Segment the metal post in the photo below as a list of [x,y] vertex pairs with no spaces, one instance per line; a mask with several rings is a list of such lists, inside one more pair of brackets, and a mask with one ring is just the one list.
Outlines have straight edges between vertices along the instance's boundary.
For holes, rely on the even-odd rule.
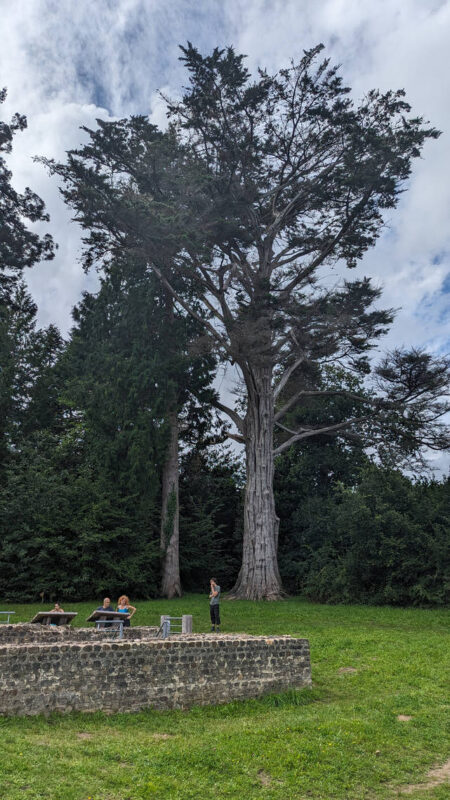
[[170,616],[168,615],[161,615],[161,617],[162,637],[164,639],[168,638],[170,635]]
[[182,618],[182,631],[180,631],[184,634],[187,634],[192,633],[192,622],[193,618],[192,615],[183,615]]

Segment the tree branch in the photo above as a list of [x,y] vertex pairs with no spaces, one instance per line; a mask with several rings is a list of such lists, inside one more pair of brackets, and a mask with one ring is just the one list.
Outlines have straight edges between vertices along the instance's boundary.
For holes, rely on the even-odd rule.
[[274,456],[281,454],[283,452],[296,442],[317,435],[325,434],[336,431],[344,430],[353,424],[365,421],[371,417],[366,416],[364,417],[359,417],[351,419],[345,422],[339,423],[321,428],[317,428],[308,430],[302,430],[292,436],[285,442],[281,444],[276,448],[274,450]]
[[[294,210],[302,199],[306,194],[305,190],[302,185],[300,190],[277,215],[273,223],[269,227],[266,232],[266,240],[273,241],[277,233],[283,225],[286,219]],[[316,183],[326,178],[330,172],[332,172],[339,160],[342,154],[339,154],[339,158],[337,158],[320,173],[315,178]]]
[[[352,439],[361,442],[362,440],[359,434],[354,433],[347,430],[335,431],[320,431],[321,435],[324,435],[330,437],[335,437],[339,432],[346,438]],[[300,428],[299,431],[294,431],[279,422],[275,422],[275,425],[282,430],[293,435],[295,435],[300,432],[309,432],[314,430],[314,434],[318,432],[314,429],[310,428]]]
[[294,394],[279,411],[275,413],[274,420],[276,421],[282,418],[284,415],[295,403],[301,396],[311,397],[341,396],[360,402],[366,402],[371,405],[378,405],[387,404],[387,401],[382,398],[371,399],[363,395],[358,395],[354,393],[343,390],[301,390]]
[[240,432],[243,433],[244,431],[244,422],[237,412],[215,399],[211,400],[211,404],[216,408],[229,416],[232,421],[233,421]]
[[184,308],[187,313],[195,319],[202,325],[208,329],[211,334],[224,348],[230,357],[232,358],[232,354],[229,346],[224,337],[219,334],[211,324],[197,313],[174,289],[156,265],[152,261],[152,268],[159,279],[176,301],[180,305]]
[[307,266],[298,272],[292,280],[280,293],[279,298],[279,303],[286,299],[297,285],[317,269],[317,268],[332,252],[344,235],[352,225],[358,214],[367,203],[372,193],[372,188],[366,192],[361,200],[355,207],[346,221],[341,227],[339,231],[328,244],[327,246],[323,248],[312,262]]
[[286,384],[295,370],[302,364],[304,360],[304,356],[302,356],[294,362],[288,369],[286,369],[277,385],[274,390],[274,398],[276,399],[279,395]]
[[244,444],[245,444],[245,440],[243,436],[241,435],[228,432],[227,437],[232,439],[239,443]]

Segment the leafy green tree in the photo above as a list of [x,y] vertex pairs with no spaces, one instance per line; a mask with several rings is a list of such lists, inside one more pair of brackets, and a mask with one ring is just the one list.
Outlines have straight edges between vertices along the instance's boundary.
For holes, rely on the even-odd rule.
[[[102,257],[107,276],[120,263],[125,277],[124,265],[134,261],[144,273],[149,266],[147,248],[142,246],[142,238],[151,248],[155,260],[165,264],[165,273],[172,273],[171,292],[158,276],[159,291],[153,288],[150,308],[153,312],[157,308],[164,334],[164,353],[166,380],[166,403],[165,422],[169,429],[162,478],[161,550],[163,554],[162,593],[170,597],[181,593],[179,570],[179,441],[193,426],[185,417],[194,414],[198,425],[201,416],[209,419],[205,403],[214,360],[211,355],[211,349],[198,342],[195,348],[192,341],[199,338],[199,327],[203,321],[200,311],[196,316],[186,315],[181,304],[175,307],[172,289],[175,285],[179,298],[191,292],[184,279],[171,270],[174,256],[184,245],[185,235],[180,233],[180,219],[175,220],[166,199],[171,199],[180,186],[179,170],[174,160],[176,144],[171,133],[163,135],[142,116],[110,124],[101,122],[97,133],[92,132],[95,142],[88,158],[101,161],[101,169],[81,166],[77,154],[69,154],[69,160],[78,172],[79,183],[74,191],[67,193],[66,200],[90,204],[91,239],[93,250],[84,262],[87,270]],[[157,181],[159,223],[156,230],[149,229],[147,191]],[[102,228],[102,212],[107,209],[111,227]],[[100,196],[104,200],[101,209],[97,206]],[[188,383],[189,403],[185,396]],[[118,157],[121,165],[118,172]]]
[[[371,399],[365,391],[346,394],[359,408],[338,421],[312,420],[309,406],[293,428],[284,424],[284,418],[302,399],[336,397],[342,390],[322,385],[323,364],[335,363],[364,376],[370,371],[368,352],[392,320],[392,312],[372,309],[379,296],[368,279],[344,282],[337,290],[320,289],[321,266],[343,260],[352,268],[377,238],[385,209],[393,207],[425,140],[439,134],[411,117],[402,92],[372,93],[356,108],[336,71],[327,60],[315,66],[320,47],[305,54],[304,59],[273,77],[262,71],[253,84],[241,58],[230,49],[204,57],[190,44],[183,52],[191,84],[180,103],[171,104],[172,117],[209,177],[205,192],[212,208],[211,216],[219,226],[215,231],[216,258],[207,263],[191,259],[190,266],[215,309],[216,337],[223,354],[240,366],[245,386],[245,417],[229,411],[246,445],[247,469],[243,563],[233,594],[245,597],[276,597],[280,586],[276,563],[278,525],[272,496],[272,457],[313,436],[357,429],[369,446],[373,441],[373,432],[388,409],[399,440],[401,427],[408,428],[410,453],[431,442],[442,448],[449,439],[436,420],[443,417],[447,407],[439,398],[448,381],[448,363],[421,353],[396,353],[377,370],[379,395]],[[273,451],[273,424],[286,434]]]
[[136,495],[136,503],[149,496],[151,514],[146,527],[148,535],[155,519],[154,504],[161,502],[160,542],[162,562],[162,593],[167,596],[180,595],[179,552],[178,449],[180,436],[185,443],[193,443],[210,426],[210,416],[204,410],[198,400],[208,394],[213,361],[192,351],[195,329],[190,319],[173,313],[172,306],[142,262],[122,259],[110,264],[97,296],[87,295],[75,312],[76,323],[66,357],[67,397],[84,419],[90,450],[95,453],[101,473],[112,475],[117,486]]
[[181,572],[184,586],[192,591],[200,591],[208,587],[211,576],[217,576],[222,589],[232,586],[238,573],[242,555],[242,491],[244,480],[241,463],[226,449],[203,449],[193,448],[183,457],[180,484],[180,523],[181,537],[180,542]]
[[13,601],[36,601],[43,592],[46,599],[82,600],[106,594],[118,597],[125,590],[134,596],[147,597],[157,594],[159,574],[159,550],[155,522],[153,539],[148,533],[149,525],[148,492],[143,499],[120,489],[107,474],[101,473],[89,447],[84,426],[74,418],[62,436],[43,431],[33,434],[23,442],[20,451],[14,453],[8,466],[7,481],[0,489],[0,512],[2,519],[2,546],[0,550],[0,577],[2,584],[2,596]]
[[4,303],[0,303],[0,417],[1,423],[0,458],[0,478],[5,469],[11,450],[19,448],[22,441],[31,431],[49,427],[54,424],[58,410],[58,390],[54,367],[63,345],[61,336],[57,328],[52,325],[45,329],[37,329],[36,324],[37,308],[24,284],[21,282],[4,292],[6,299]]
[[397,353],[380,368],[378,394],[362,392],[358,398],[363,412],[334,424],[301,424],[274,448],[274,427],[301,397],[337,391],[321,387],[323,367],[331,362],[362,376],[370,372],[368,353],[392,321],[392,312],[372,308],[380,294],[365,277],[330,290],[323,281],[324,269],[340,261],[352,269],[378,238],[386,210],[394,208],[425,142],[439,133],[411,114],[403,92],[370,92],[358,106],[354,104],[336,69],[326,60],[318,63],[321,46],[307,52],[301,60],[273,76],[262,70],[254,81],[233,48],[203,56],[191,45],[182,50],[191,83],[181,101],[170,105],[172,127],[163,135],[141,117],[115,123],[101,122],[85,147],[70,153],[66,164],[48,164],[64,181],[63,195],[87,231],[85,264],[108,260],[125,245],[136,249],[176,303],[201,324],[210,347],[240,369],[245,389],[244,415],[217,400],[215,405],[228,415],[238,430],[229,434],[246,444],[247,481],[244,508],[243,563],[232,595],[252,599],[275,599],[283,594],[277,560],[278,524],[273,491],[274,458],[295,443],[338,430],[371,432],[371,422],[390,415],[392,422],[409,429],[414,453],[431,440],[441,446],[447,440],[438,423],[446,409],[438,400],[447,380],[448,364],[430,358],[425,369],[412,369],[413,379],[409,387],[405,364],[421,365],[422,354]]
[[[27,187],[22,195],[14,189],[11,183],[12,174],[7,165],[6,157],[11,152],[13,136],[27,127],[26,116],[15,114],[10,122],[0,120],[0,483],[11,444],[11,438],[17,433],[22,409],[29,401],[29,386],[33,384],[33,379],[25,367],[35,369],[30,351],[30,331],[34,324],[35,308],[23,285],[19,283],[23,270],[43,259],[54,258],[54,243],[49,233],[41,237],[27,227],[26,222],[48,221],[48,217],[42,200]],[[58,339],[56,328],[49,328],[43,336],[48,339],[47,344],[51,350],[50,338]],[[6,99],[6,88],[0,91],[0,106]],[[60,343],[55,341],[53,349],[58,348]]]
[[304,503],[299,503],[291,518],[289,556],[285,562],[291,589],[315,600],[328,602],[369,603],[403,605],[444,605],[448,603],[450,587],[449,576],[450,556],[448,534],[450,519],[450,488],[448,480],[442,483],[424,480],[414,483],[399,472],[370,465],[364,468],[356,484],[350,487],[338,483],[328,495],[307,498]]
[[[14,189],[11,183],[12,174],[8,168],[5,157],[11,150],[14,135],[28,126],[25,115],[15,114],[10,123],[0,120],[0,290],[3,292],[17,281],[24,268],[32,266],[41,259],[50,259],[54,257],[54,244],[51,236],[47,234],[42,237],[25,226],[25,220],[32,222],[49,220],[43,201],[27,187],[22,195]],[[0,104],[4,103],[6,96],[6,88],[0,91]]]

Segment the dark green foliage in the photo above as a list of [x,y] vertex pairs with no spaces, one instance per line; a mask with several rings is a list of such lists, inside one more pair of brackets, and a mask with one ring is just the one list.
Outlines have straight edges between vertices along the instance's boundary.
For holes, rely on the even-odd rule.
[[[13,191],[2,154],[9,151],[13,133],[26,125],[23,116],[0,126],[0,493],[1,534],[0,577],[4,598],[27,600],[39,597],[66,600],[125,593],[144,598],[156,593],[160,580],[160,478],[169,437],[168,416],[177,414],[185,448],[181,484],[181,572],[186,589],[202,590],[214,573],[225,590],[236,581],[242,553],[242,474],[230,455],[202,451],[212,423],[210,402],[228,413],[239,431],[233,436],[249,445],[248,421],[219,403],[210,388],[216,356],[239,364],[248,392],[241,408],[265,408],[258,382],[262,371],[275,395],[276,483],[281,571],[288,589],[327,602],[443,604],[448,597],[449,483],[414,483],[398,472],[372,466],[363,450],[376,447],[385,464],[417,459],[423,445],[443,450],[449,438],[442,423],[449,363],[420,351],[394,352],[375,370],[370,392],[362,381],[371,370],[368,354],[392,321],[392,312],[372,308],[381,294],[365,279],[320,289],[318,268],[342,260],[352,268],[381,233],[385,211],[394,207],[425,141],[439,133],[411,115],[402,92],[370,93],[360,106],[353,105],[336,69],[318,58],[321,46],[306,53],[300,62],[272,77],[262,70],[253,84],[242,58],[231,49],[203,57],[190,45],[182,52],[192,83],[181,103],[171,108],[174,124],[163,135],[143,117],[100,123],[83,148],[69,153],[67,164],[47,163],[62,177],[63,194],[85,231],[84,267],[101,264],[104,269],[99,295],[86,294],[74,313],[75,326],[66,350],[57,329],[35,330],[36,307],[17,279],[24,267],[53,254],[51,238],[29,233],[22,220],[46,220],[42,202],[27,189],[23,197]],[[172,528],[175,492],[168,505],[167,530]]]
[[[276,460],[275,489],[280,518],[280,568],[287,590],[325,602],[352,602],[407,605],[443,605],[448,599],[450,568],[447,531],[450,527],[450,499],[448,483],[414,482],[397,471],[372,464],[360,438],[337,432],[333,435],[323,435],[290,448]],[[315,424],[318,417],[332,425],[349,416],[361,413],[361,402],[355,398],[361,389],[357,378],[333,368],[321,375],[323,395],[305,397],[285,415],[289,425],[298,425],[300,421]],[[403,446],[399,439],[408,423],[386,420],[384,424],[390,432],[390,442],[380,438],[385,452],[392,453]],[[418,358],[408,362],[410,368],[390,374],[394,383],[408,374],[413,392],[414,373],[412,369],[418,362]],[[423,369],[427,369],[428,361],[423,355]]]
[[[51,237],[48,233],[41,239],[39,235],[29,230],[23,221],[27,219],[32,222],[49,220],[43,201],[27,187],[22,195],[11,186],[11,174],[6,165],[4,154],[8,154],[12,148],[12,139],[16,132],[23,130],[28,126],[25,115],[15,114],[10,124],[0,120],[0,289],[4,290],[12,287],[25,267],[30,267],[41,259],[51,259],[54,255],[54,245]],[[4,102],[6,95],[6,88],[0,91],[0,104]]]
[[98,296],[86,294],[74,313],[76,325],[71,333],[71,340],[60,368],[64,377],[66,402],[82,420],[88,449],[99,473],[116,486],[116,492],[124,491],[129,494],[148,494],[153,483],[158,487],[157,464],[164,447],[164,438],[161,431],[163,423],[163,403],[160,398],[158,382],[164,376],[161,360],[160,332],[152,320],[155,310],[148,302],[148,289],[145,285],[125,286],[119,273],[111,280],[103,281]]
[[36,329],[37,308],[22,282],[6,291],[0,288],[0,484],[3,479],[10,451],[19,449],[24,437],[43,428],[55,429],[59,414],[58,391],[55,364],[62,350],[62,339],[56,327],[52,325],[45,329]]
[[159,516],[160,471],[167,440],[165,413],[167,398],[173,390],[164,356],[168,332],[162,327],[162,314],[143,272],[134,265],[117,264],[112,267],[97,296],[86,295],[74,314],[76,324],[61,367],[65,382],[65,400],[79,420],[83,433],[83,462],[92,469],[96,479],[84,544],[92,559],[98,558],[103,565],[102,575],[106,575],[114,588],[108,590],[148,596],[156,594],[159,570]]
[[8,457],[4,477],[4,489],[0,494],[2,533],[0,572],[5,596],[36,598],[40,591],[66,598],[89,597],[106,591],[113,596],[125,592],[147,597],[156,592],[159,563],[158,518],[155,508],[159,490],[158,461],[164,448],[163,426],[158,424],[159,414],[151,375],[154,362],[155,338],[147,328],[151,315],[142,292],[127,293],[119,282],[104,285],[97,299],[87,294],[75,314],[77,322],[70,345],[55,367],[55,357],[61,353],[61,339],[55,330],[39,331],[35,329],[36,308],[22,289],[18,289],[14,310],[9,312],[10,376],[8,392],[10,419],[4,440]]
[[175,405],[181,414],[186,441],[194,442],[204,435],[210,419],[192,390],[201,398],[209,385],[211,361],[189,351],[194,331],[192,322],[176,316],[169,325],[163,296],[157,294],[143,264],[123,262],[112,264],[97,296],[86,294],[74,313],[75,325],[65,352],[57,329],[36,330],[36,307],[22,286],[14,292],[14,304],[3,317],[5,368],[2,375],[4,470],[4,487],[0,494],[2,537],[0,572],[4,596],[13,599],[36,599],[40,593],[67,599],[126,593],[145,597],[157,594],[160,566],[159,526],[160,475],[168,438],[167,408]]
[[[450,482],[423,481],[414,483],[399,472],[370,466],[364,468],[356,484],[348,486],[330,481],[329,486],[312,495],[300,490],[297,504],[284,505],[280,502],[282,541],[281,569],[290,591],[324,602],[333,602],[405,605],[443,605],[450,600],[450,553],[448,532],[450,528]],[[293,455],[288,477],[299,473],[306,467],[303,457]],[[283,486],[279,491],[282,498],[287,491]]]
[[35,331],[35,307],[23,292],[10,319],[10,340],[14,343],[11,373],[14,379],[9,393],[12,419],[7,443],[8,461],[3,490],[0,494],[2,528],[0,571],[5,597],[35,599],[39,593],[67,598],[83,598],[106,592],[113,596],[125,592],[148,597],[156,592],[159,566],[159,537],[156,507],[159,488],[158,463],[164,448],[164,433],[156,400],[154,366],[155,337],[149,329],[151,315],[142,292],[127,293],[119,282],[104,285],[97,298],[87,294],[75,313],[77,324],[70,344],[56,366],[52,360],[56,345],[62,347],[55,331]]
[[144,516],[148,530],[150,514],[146,501],[137,502],[138,490],[122,496],[111,473],[101,470],[81,415],[60,400],[64,385],[62,364],[55,364],[62,351],[61,337],[56,329],[36,330],[36,308],[23,287],[19,287],[10,293],[12,302],[5,308],[3,329],[7,369],[2,372],[3,425],[3,483],[0,493],[1,544],[0,573],[4,596],[13,599],[36,599],[42,591],[49,597],[89,597],[98,592],[122,592],[125,577],[127,590],[146,594],[154,591],[158,557],[157,548],[141,533]]
[[64,597],[69,585],[74,597],[78,595],[71,584],[79,556],[75,533],[77,525],[76,508],[82,512],[84,502],[89,501],[89,484],[87,480],[79,493],[77,476],[72,471],[69,483],[57,453],[58,442],[48,434],[41,434],[22,444],[20,451],[13,454],[10,460],[6,484],[0,495],[0,511],[2,522],[2,545],[0,553],[0,574],[4,598],[17,601],[38,600],[40,592],[44,591],[47,597]]
[[211,575],[216,576],[223,590],[230,588],[235,580],[240,566],[242,550],[242,465],[226,451],[216,450],[207,455],[203,452],[195,451],[187,455],[183,461],[180,484],[180,559],[183,584],[187,590],[207,591]]
[[36,600],[43,591],[48,601],[55,599],[73,600],[100,597],[106,593],[115,598],[125,590],[146,598],[156,592],[158,549],[145,532],[149,527],[149,509],[144,520],[142,505],[136,502],[137,498],[117,496],[115,489],[86,462],[81,426],[75,424],[61,440],[45,432],[33,435],[22,446],[20,451],[12,456],[6,485],[0,493],[0,512],[2,520],[2,545],[0,553],[0,577],[3,598],[19,601]]

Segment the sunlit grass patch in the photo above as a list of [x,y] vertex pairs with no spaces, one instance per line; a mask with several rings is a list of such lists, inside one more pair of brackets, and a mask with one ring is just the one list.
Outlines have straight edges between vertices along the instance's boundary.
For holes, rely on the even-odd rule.
[[[397,789],[409,784],[420,785],[433,766],[444,763],[450,756],[448,685],[449,663],[449,611],[356,607],[327,607],[292,599],[276,604],[237,602],[222,604],[223,630],[265,634],[289,633],[310,638],[313,672],[313,690],[292,691],[225,705],[181,711],[110,715],[99,713],[0,720],[1,799],[10,800],[162,800],[186,800],[207,797],[283,800],[310,798],[320,800],[378,800],[397,797]],[[137,602],[136,624],[156,624],[161,613],[193,613],[195,631],[209,630],[207,600],[197,595],[170,601]],[[445,800],[449,786],[439,785],[410,794],[413,800]],[[82,624],[95,603],[76,604],[77,624]],[[15,606],[18,619],[30,619],[37,606]],[[411,717],[407,722],[397,719],[400,715]]]

